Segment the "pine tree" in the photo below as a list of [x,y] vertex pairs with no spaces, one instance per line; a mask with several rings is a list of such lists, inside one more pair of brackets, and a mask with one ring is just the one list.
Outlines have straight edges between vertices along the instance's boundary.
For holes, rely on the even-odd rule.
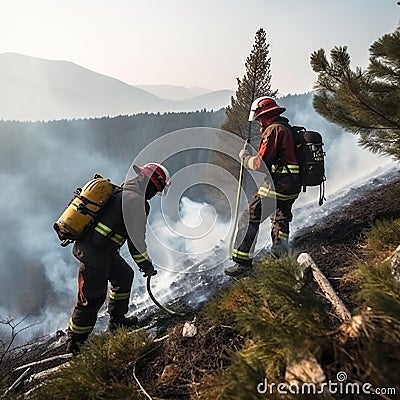
[[247,58],[245,65],[246,73],[242,79],[237,78],[238,88],[236,92],[236,99],[232,96],[231,101],[231,105],[226,108],[226,120],[222,127],[222,129],[236,134],[245,139],[250,136],[254,139],[255,133],[259,131],[254,127],[252,132],[249,133],[248,117],[251,104],[257,97],[264,96],[276,97],[277,91],[271,91],[271,74],[270,70],[271,60],[269,56],[269,45],[266,39],[266,33],[262,27],[256,32],[255,41],[251,53]]
[[316,92],[313,102],[315,110],[328,120],[359,136],[360,145],[372,151],[400,160],[400,27],[392,33],[383,35],[369,47],[370,61],[366,70],[357,67],[354,71],[350,68],[350,57],[347,51],[347,47],[335,47],[330,51],[331,62],[328,61],[323,49],[316,50],[311,56],[311,67],[319,75],[315,86]]

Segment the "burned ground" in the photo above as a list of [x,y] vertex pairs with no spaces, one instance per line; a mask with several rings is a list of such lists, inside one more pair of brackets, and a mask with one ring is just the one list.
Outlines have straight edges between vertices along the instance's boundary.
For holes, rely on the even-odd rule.
[[181,334],[185,324],[179,323],[174,327],[165,341],[161,343],[156,351],[140,363],[142,368],[138,368],[138,379],[145,384],[148,391],[158,398],[173,399],[188,399],[191,393],[195,392],[205,373],[211,373],[226,366],[229,361],[229,352],[240,350],[244,339],[234,330],[227,326],[215,326],[200,321],[196,323],[197,333],[192,337],[185,337]]

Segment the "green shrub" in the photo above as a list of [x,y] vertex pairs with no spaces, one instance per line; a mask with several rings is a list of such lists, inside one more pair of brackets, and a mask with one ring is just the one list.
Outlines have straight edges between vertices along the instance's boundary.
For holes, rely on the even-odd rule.
[[400,196],[400,183],[397,183],[390,187],[388,195],[388,200],[389,204],[399,202]]
[[232,356],[232,365],[222,373],[209,379],[211,387],[203,391],[201,398],[213,398],[235,400],[263,398],[257,392],[256,387],[266,376],[270,381],[279,382],[283,379],[287,364],[301,359],[310,354],[318,356],[321,350],[329,340],[330,325],[322,298],[306,285],[299,286],[300,267],[294,259],[286,258],[279,260],[266,260],[255,266],[254,277],[243,279],[223,296],[216,300],[208,311],[224,310],[223,315],[228,315],[233,324],[247,339],[247,344],[240,352]]
[[253,279],[242,279],[225,291],[216,296],[207,303],[202,311],[202,317],[210,323],[220,325],[235,325],[236,321],[237,312],[250,304],[256,307],[259,299],[257,297],[253,285]]
[[356,275],[360,283],[356,298],[361,309],[371,308],[373,313],[381,314],[394,317],[400,321],[400,285],[394,278],[391,273],[391,269],[389,263],[384,263],[374,265],[361,263],[356,264],[357,269]]
[[137,392],[137,388],[132,377],[132,364],[151,346],[151,341],[144,331],[130,333],[124,329],[119,329],[112,334],[101,334],[92,336],[79,355],[75,357],[69,366],[62,370],[57,378],[50,380],[33,392],[33,399],[37,400],[52,399],[68,400],[115,399],[143,399],[142,395]]
[[343,343],[335,343],[337,362],[342,365],[343,370],[350,372],[364,382],[369,382],[375,387],[395,387],[400,393],[400,385],[398,381],[400,374],[400,285],[392,276],[389,262],[377,263],[364,263],[358,262],[355,266],[355,273],[358,283],[356,298],[358,305],[357,311],[361,322],[356,329],[357,335]]
[[400,220],[399,219],[395,220],[384,220],[374,223],[367,234],[367,242],[368,246],[373,252],[392,251],[400,244]]

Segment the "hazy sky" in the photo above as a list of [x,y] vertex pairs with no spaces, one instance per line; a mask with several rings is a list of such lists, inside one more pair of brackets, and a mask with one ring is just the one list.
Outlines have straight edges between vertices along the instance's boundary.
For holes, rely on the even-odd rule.
[[244,63],[252,48],[255,32],[261,27],[265,28],[270,46],[272,81],[273,89],[279,89],[280,94],[301,93],[311,90],[315,77],[309,65],[310,53],[322,47],[328,52],[336,45],[347,45],[352,58],[352,65],[366,67],[368,60],[368,46],[384,33],[392,32],[399,23],[400,8],[394,0],[175,0],[0,0],[0,52],[15,52],[37,57],[70,61],[100,73],[114,77],[130,84],[166,84],[236,90],[236,78],[244,75]]

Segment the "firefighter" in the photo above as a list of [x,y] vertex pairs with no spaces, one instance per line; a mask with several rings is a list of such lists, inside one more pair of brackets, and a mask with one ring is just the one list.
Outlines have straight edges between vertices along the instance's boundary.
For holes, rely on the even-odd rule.
[[144,277],[152,276],[157,273],[147,253],[145,238],[147,217],[150,210],[149,200],[154,197],[156,193],[165,191],[169,183],[169,172],[164,166],[154,163],[149,163],[141,167],[133,166],[138,176],[133,179],[126,181],[121,190],[117,190],[104,207],[97,222],[80,238],[76,240],[73,250],[73,254],[80,262],[78,277],[78,298],[68,325],[68,340],[67,351],[77,355],[81,345],[88,337],[95,325],[98,311],[106,299],[108,284],[110,282],[108,310],[109,316],[109,330],[113,331],[119,327],[136,328],[139,322],[136,316],[126,317],[134,274],[133,270],[125,260],[119,255],[119,249],[127,239],[129,251],[140,271],[144,272]]
[[297,159],[294,138],[287,118],[280,116],[286,109],[279,106],[273,98],[267,97],[260,97],[253,102],[249,116],[249,121],[257,120],[260,126],[261,136],[257,155],[252,156],[246,148],[240,151],[239,156],[246,168],[259,171],[266,167],[272,180],[266,179],[250,202],[248,208],[240,217],[232,257],[235,265],[226,269],[225,273],[230,276],[239,276],[247,273],[251,270],[254,249],[260,223],[272,214],[271,221],[271,233],[272,245],[270,251],[277,258],[288,255],[289,224],[292,220],[292,205],[298,196],[301,189],[299,164]]

